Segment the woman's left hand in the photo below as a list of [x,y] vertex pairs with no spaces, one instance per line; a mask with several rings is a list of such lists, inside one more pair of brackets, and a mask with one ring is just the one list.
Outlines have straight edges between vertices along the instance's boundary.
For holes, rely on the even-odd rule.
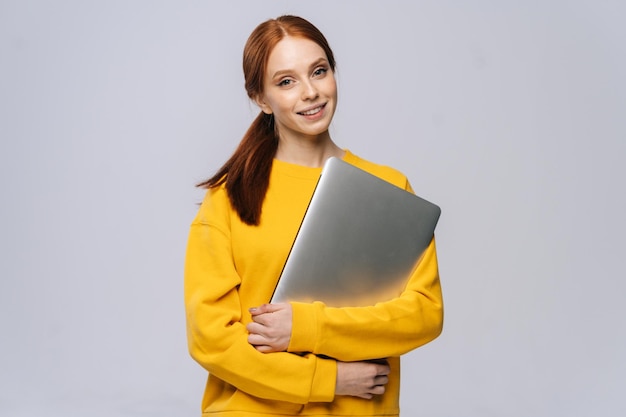
[[249,333],[248,342],[252,345],[259,351],[265,353],[286,351],[290,341],[292,326],[292,309],[290,303],[278,303],[276,304],[264,304],[249,310],[252,316],[252,322],[247,325],[247,329]]

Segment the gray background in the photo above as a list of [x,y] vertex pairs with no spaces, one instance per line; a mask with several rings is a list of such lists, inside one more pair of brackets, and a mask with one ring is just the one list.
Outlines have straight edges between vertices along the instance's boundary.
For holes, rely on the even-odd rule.
[[626,88],[625,5],[622,1],[312,1],[56,1],[0,0],[0,259],[0,416],[197,416],[205,374],[187,355],[182,296],[182,270],[187,231],[203,193],[192,185],[210,174],[228,157],[258,110],[245,97],[240,61],[244,41],[259,22],[284,13],[297,13],[313,21],[327,36],[338,60],[339,108],[331,131],[335,140],[360,156],[397,167],[408,175],[417,193],[443,206],[437,241],[446,306],[445,331],[438,340],[405,356],[402,395],[403,416],[625,416],[626,348],[623,266],[625,225]]

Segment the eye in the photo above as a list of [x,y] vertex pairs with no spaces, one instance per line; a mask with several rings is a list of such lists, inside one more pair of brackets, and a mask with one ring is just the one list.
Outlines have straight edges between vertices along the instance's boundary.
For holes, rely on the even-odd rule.
[[328,68],[324,67],[319,67],[321,68],[317,68],[313,73],[314,76],[322,76],[326,73],[328,72]]
[[280,86],[288,86],[292,84],[294,80],[287,78],[284,79],[280,80],[277,85]]

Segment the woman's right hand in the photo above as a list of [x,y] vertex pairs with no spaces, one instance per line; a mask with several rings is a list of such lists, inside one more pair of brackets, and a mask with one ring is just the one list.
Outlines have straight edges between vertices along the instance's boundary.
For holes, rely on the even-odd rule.
[[337,380],[335,392],[336,395],[347,395],[367,399],[371,399],[375,395],[380,395],[384,393],[390,371],[389,365],[384,362],[368,362],[364,361],[358,362],[345,362],[337,361]]

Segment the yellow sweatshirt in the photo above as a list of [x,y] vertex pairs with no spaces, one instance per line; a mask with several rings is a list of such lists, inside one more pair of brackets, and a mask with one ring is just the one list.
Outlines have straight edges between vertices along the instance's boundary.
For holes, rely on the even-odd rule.
[[[189,349],[192,357],[210,373],[202,402],[203,416],[238,417],[293,416],[399,416],[399,356],[436,338],[442,330],[443,310],[434,238],[400,297],[370,307],[330,308],[321,303],[293,303],[293,328],[288,352],[261,353],[248,343],[245,325],[252,320],[247,309],[266,303],[270,298],[322,169],[311,168],[274,160],[269,187],[264,201],[260,226],[249,226],[242,222],[230,206],[224,186],[209,190],[190,229],[185,266],[185,300]],[[347,396],[335,396],[336,360],[357,361],[387,357],[392,370],[385,393],[370,400]],[[406,177],[394,169],[370,163],[347,151],[344,160],[400,187],[411,190]]]

